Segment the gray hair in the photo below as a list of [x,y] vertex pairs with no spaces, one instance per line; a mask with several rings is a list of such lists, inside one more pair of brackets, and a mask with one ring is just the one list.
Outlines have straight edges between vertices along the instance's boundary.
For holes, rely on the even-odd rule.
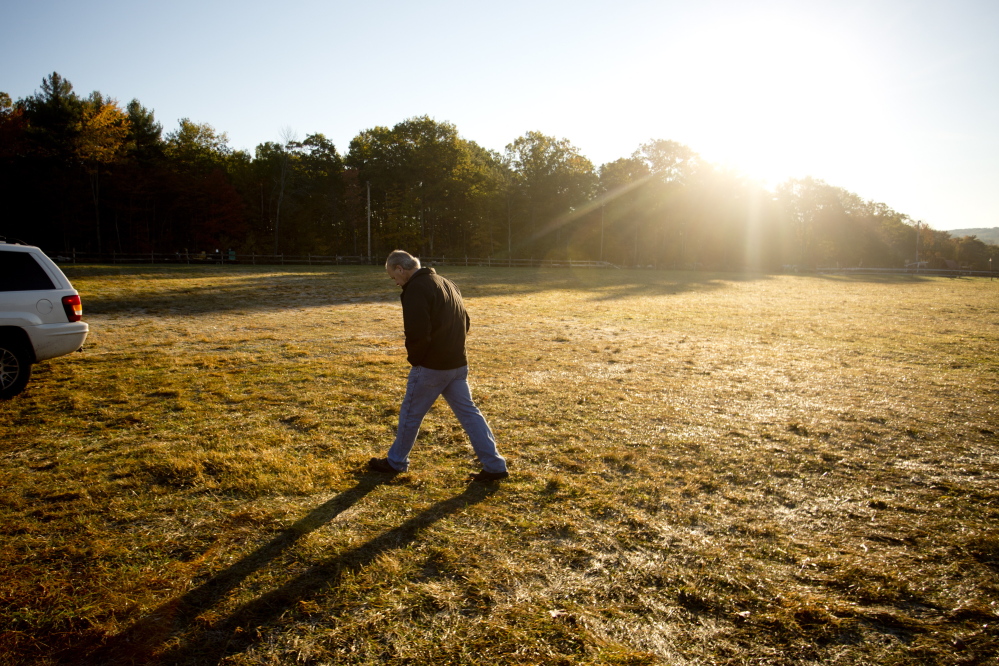
[[407,252],[402,250],[395,250],[389,254],[385,264],[388,268],[395,267],[400,267],[405,270],[419,269],[421,266],[420,260]]

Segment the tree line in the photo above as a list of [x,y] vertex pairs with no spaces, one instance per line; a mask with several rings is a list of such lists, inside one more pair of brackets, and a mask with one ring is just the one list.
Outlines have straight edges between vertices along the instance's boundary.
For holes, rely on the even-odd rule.
[[96,91],[83,98],[59,73],[51,73],[32,96],[15,101],[0,91],[0,189],[5,209],[0,234],[59,252],[129,253],[233,250],[238,253],[363,256],[380,257],[399,247],[423,256],[607,261],[617,265],[771,271],[783,267],[903,267],[918,258],[930,267],[962,266],[985,271],[999,249],[972,236],[957,238],[919,223],[886,206],[813,178],[791,179],[771,191],[737,173],[718,168],[681,143],[659,139],[639,145],[632,154],[597,167],[567,140],[531,131],[515,139],[499,154],[461,136],[455,125],[424,116],[359,131],[343,154],[321,132],[259,144],[253,154],[230,147],[225,133],[186,118],[166,134],[152,111],[134,99],[125,105]]

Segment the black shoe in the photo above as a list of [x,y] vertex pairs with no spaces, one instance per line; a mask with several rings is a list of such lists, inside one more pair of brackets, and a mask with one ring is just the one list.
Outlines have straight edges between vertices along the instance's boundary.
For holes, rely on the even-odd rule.
[[401,473],[400,471],[391,466],[387,458],[372,458],[368,463],[368,467],[370,470],[382,473],[395,474]]
[[510,475],[507,471],[499,472],[493,472],[481,471],[478,473],[471,476],[471,481],[484,482],[490,482],[505,479]]

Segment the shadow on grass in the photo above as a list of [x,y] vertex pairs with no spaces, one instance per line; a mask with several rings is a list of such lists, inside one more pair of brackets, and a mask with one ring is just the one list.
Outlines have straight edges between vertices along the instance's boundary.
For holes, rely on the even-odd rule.
[[[259,633],[253,630],[295,611],[299,604],[335,587],[344,573],[361,569],[384,553],[401,548],[416,541],[420,532],[439,521],[487,498],[499,488],[493,484],[472,483],[459,495],[440,501],[402,524],[326,562],[312,567],[283,585],[240,607],[227,618],[201,630],[195,626],[197,617],[212,607],[249,576],[275,559],[303,536],[324,525],[355,504],[384,481],[385,477],[370,475],[361,478],[357,485],[318,507],[274,539],[193,590],[163,605],[95,651],[82,656],[78,651],[64,661],[79,664],[100,664],[182,663],[216,664],[228,655],[243,651],[258,639]],[[179,645],[157,656],[157,650],[171,639],[186,635]]]
[[[398,303],[399,291],[387,279],[380,267],[348,267],[337,270],[269,267],[265,269],[208,267],[186,268],[171,267],[125,268],[120,273],[110,270],[102,272],[96,268],[69,276],[83,296],[85,312],[92,314],[171,314],[194,315],[319,307],[332,308],[374,302]],[[449,267],[438,271],[458,285],[466,299],[501,296],[507,297],[565,290],[587,292],[595,300],[612,300],[637,296],[655,296],[720,289],[729,283],[773,279],[769,274],[755,274],[641,270]],[[89,292],[87,280],[119,277],[141,283],[139,288],[132,281],[130,291],[113,293]]]
[[[728,287],[733,283],[760,282],[772,280],[774,276],[766,274],[736,273],[678,272],[649,273],[637,271],[632,271],[616,283],[591,288],[593,301],[606,301],[640,297],[668,296],[686,293],[699,293],[716,291]],[[626,279],[632,276],[636,278]]]
[[931,281],[934,277],[914,274],[879,274],[875,273],[865,274],[860,273],[856,274],[842,274],[829,272],[831,273],[818,273],[814,277],[826,281],[832,281],[846,283],[902,284],[919,283],[923,283]]
[[[366,302],[398,301],[398,290],[383,273],[369,267],[352,267],[350,271],[277,269],[257,270],[232,268],[176,270],[149,269],[145,272],[136,269],[120,275],[113,273],[93,273],[80,276],[69,275],[84,300],[85,314],[125,314],[130,315],[163,314],[194,315],[340,306]],[[102,287],[120,287],[113,293],[104,292]],[[87,280],[95,280],[99,283],[92,290]]]
[[139,278],[153,280],[180,279],[187,277],[201,279],[215,276],[226,277],[245,275],[250,276],[283,274],[305,276],[324,276],[355,272],[373,272],[375,267],[352,265],[337,266],[325,265],[320,266],[298,265],[244,265],[178,264],[123,264],[119,265],[91,264],[67,265],[61,263],[60,268],[70,280],[81,278],[108,277]]

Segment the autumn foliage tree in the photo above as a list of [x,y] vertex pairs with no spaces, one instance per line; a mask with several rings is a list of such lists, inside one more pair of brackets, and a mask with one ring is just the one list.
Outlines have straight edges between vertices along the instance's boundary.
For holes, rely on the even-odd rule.
[[605,261],[628,266],[766,271],[823,267],[902,267],[919,260],[934,268],[955,265],[984,269],[999,262],[996,246],[934,230],[887,206],[813,178],[791,179],[771,191],[740,174],[714,166],[681,142],[652,138],[628,155],[596,167],[568,140],[532,130],[512,140],[500,154],[461,136],[456,125],[423,115],[359,131],[343,154],[321,133],[260,143],[252,153],[231,148],[224,131],[184,118],[166,134],[152,111],[133,98],[126,106],[97,91],[81,98],[58,72],[50,74],[32,96],[17,100],[0,91],[0,193],[5,207],[0,236],[38,244],[51,252],[195,254],[233,251],[240,255],[368,255],[369,215],[371,254],[376,258],[399,246],[424,256]]

